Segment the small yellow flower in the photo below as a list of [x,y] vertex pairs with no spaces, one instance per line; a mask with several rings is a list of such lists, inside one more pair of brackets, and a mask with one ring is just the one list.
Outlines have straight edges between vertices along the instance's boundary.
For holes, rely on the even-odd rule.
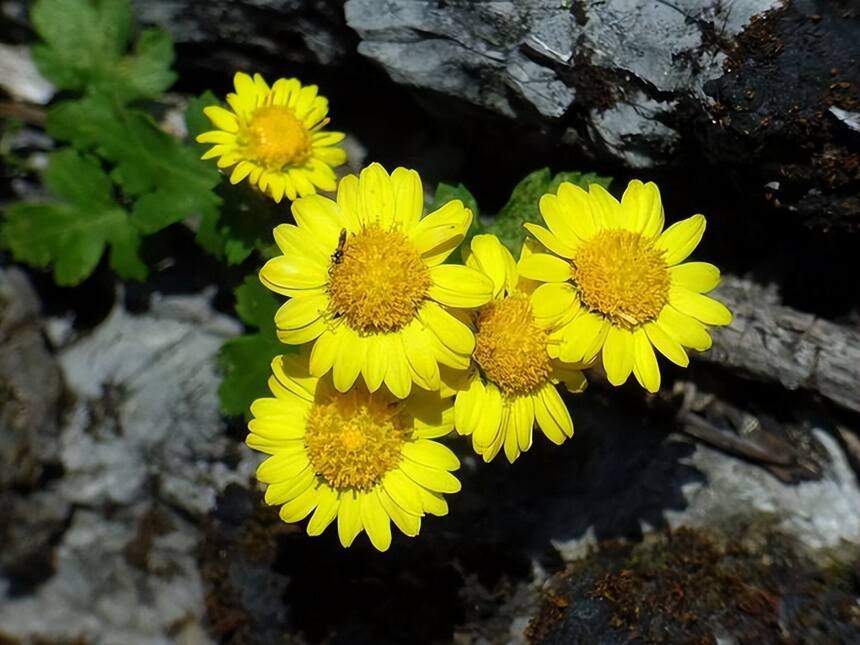
[[218,168],[233,167],[229,182],[236,184],[246,178],[278,203],[285,195],[290,199],[315,194],[316,190],[333,191],[337,180],[333,168],[346,162],[346,152],[338,145],[344,137],[344,133],[321,130],[328,122],[328,99],[318,95],[317,85],[302,86],[297,79],[279,79],[270,87],[258,73],[253,77],[238,71],[234,76],[235,93],[228,94],[226,98],[231,110],[216,106],[209,106],[203,110],[216,129],[198,135],[197,142],[216,144],[203,155],[203,159],[218,157]]
[[340,543],[347,548],[362,530],[366,531],[374,547],[385,552],[391,543],[391,521],[407,536],[418,535],[423,515],[446,516],[448,509],[443,493],[458,493],[461,482],[451,473],[459,468],[459,461],[452,451],[434,439],[448,434],[454,425],[451,404],[437,393],[423,392],[400,402],[384,392],[370,393],[360,385],[345,394],[333,389],[328,380],[315,379],[307,371],[307,356],[291,355],[274,358],[269,386],[274,398],[257,399],[252,405],[247,446],[270,455],[257,469],[257,478],[267,485],[265,500],[270,505],[281,505],[280,516],[284,522],[298,522],[310,515],[306,533],[316,537],[336,518]]
[[458,369],[467,369],[475,343],[472,331],[444,307],[469,308],[485,304],[492,296],[492,282],[476,269],[442,263],[461,242],[472,221],[472,212],[456,199],[424,217],[422,183],[416,171],[398,168],[390,175],[377,163],[365,168],[359,177],[348,175],[339,183],[336,202],[318,195],[298,199],[291,207],[297,225],[283,224],[274,229],[275,240],[283,254],[266,262],[259,277],[269,289],[291,298],[279,310],[275,318],[280,340],[288,344],[314,343],[310,358],[310,372],[319,377],[332,370],[334,387],[345,393],[361,374],[371,393],[384,384],[398,398],[409,396],[413,382],[428,390],[440,389],[439,363]]
[[538,287],[526,280],[520,280],[513,255],[492,235],[477,235],[472,240],[466,263],[489,277],[493,283],[493,300],[475,313],[476,345],[473,353],[474,365],[466,376],[451,384],[457,392],[455,402],[455,426],[460,434],[471,435],[474,448],[488,463],[503,449],[510,463],[531,447],[534,423],[554,443],[559,444],[573,435],[573,424],[569,413],[554,384],[563,382],[570,391],[581,392],[587,383],[578,366],[565,365],[551,357],[549,348],[560,340],[555,332],[565,321],[565,311],[559,308],[559,292],[572,289],[569,285],[546,284]]
[[706,223],[704,215],[695,215],[664,230],[664,213],[657,185],[633,180],[619,202],[598,184],[591,184],[588,192],[570,183],[562,183],[556,195],[543,195],[539,209],[548,228],[526,223],[527,230],[555,255],[539,253],[520,261],[520,273],[532,279],[561,286],[575,287],[560,294],[566,309],[575,315],[565,329],[559,355],[565,361],[589,361],[602,350],[602,362],[610,382],[616,386],[625,382],[632,371],[639,383],[651,393],[660,388],[660,373],[653,347],[674,363],[685,367],[689,362],[685,347],[700,351],[708,350],[712,342],[707,325],[728,325],[732,318],[730,311],[718,301],[703,295],[718,286],[720,274],[715,266],[702,262],[683,263],[702,239]]

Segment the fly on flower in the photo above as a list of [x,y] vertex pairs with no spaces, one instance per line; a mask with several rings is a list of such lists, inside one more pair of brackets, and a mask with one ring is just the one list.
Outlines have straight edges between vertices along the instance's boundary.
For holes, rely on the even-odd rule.
[[291,207],[297,225],[283,224],[274,229],[274,238],[282,254],[268,261],[260,272],[261,282],[273,291],[291,298],[278,310],[275,320],[280,340],[288,344],[314,343],[310,357],[310,372],[319,377],[331,371],[335,388],[346,393],[361,375],[371,393],[383,385],[398,398],[408,397],[414,383],[427,390],[440,389],[440,363],[456,369],[467,369],[475,343],[473,331],[445,308],[477,308],[491,299],[492,280],[473,268],[443,262],[462,242],[473,216],[460,200],[450,201],[429,215],[424,216],[424,192],[417,172],[398,167],[390,175],[378,164],[373,163],[358,176],[350,175],[340,180],[336,202],[318,195],[298,199]]
[[624,383],[632,372],[641,385],[653,393],[660,388],[660,373],[653,347],[680,367],[689,363],[685,347],[704,352],[712,343],[707,325],[729,325],[732,315],[724,305],[705,295],[719,284],[720,272],[715,266],[702,262],[684,262],[700,242],[706,223],[703,215],[695,215],[664,229],[664,213],[657,185],[631,180],[620,202],[599,185],[592,184],[588,191],[567,182],[560,185],[557,193],[542,196],[539,209],[548,228],[528,223],[525,228],[552,253],[538,253],[520,261],[520,275],[545,283],[573,287],[559,292],[559,305],[569,310],[571,320],[565,327],[558,357],[566,361],[588,361],[600,353],[609,381],[616,386]]
[[234,78],[235,92],[226,96],[230,110],[217,106],[209,106],[203,110],[216,129],[199,135],[196,141],[214,145],[203,155],[203,159],[218,158],[218,168],[233,168],[229,179],[234,185],[245,179],[279,203],[285,195],[291,200],[316,193],[317,189],[332,192],[336,186],[336,176],[332,169],[346,162],[346,152],[338,144],[344,139],[344,133],[322,130],[329,123],[327,98],[320,96],[316,85],[302,86],[298,79],[279,79],[270,87],[259,73],[253,77],[239,71]]

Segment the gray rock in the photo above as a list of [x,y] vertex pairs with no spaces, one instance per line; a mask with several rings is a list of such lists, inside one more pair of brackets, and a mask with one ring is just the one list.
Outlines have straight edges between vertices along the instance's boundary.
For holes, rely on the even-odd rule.
[[[68,530],[56,537],[55,572],[30,595],[10,596],[13,579],[0,584],[0,632],[9,638],[80,639],[102,643],[170,643],[178,631],[190,642],[202,642],[204,611],[203,589],[196,554],[205,516],[214,506],[216,495],[232,481],[247,485],[258,460],[248,449],[226,436],[218,405],[215,356],[222,342],[241,330],[234,320],[213,312],[206,295],[155,298],[148,313],[135,316],[118,307],[90,334],[75,341],[61,351],[59,360],[68,387],[75,399],[59,438],[59,455],[64,473],[40,493],[42,501],[73,508]],[[31,507],[35,518],[41,512]]]

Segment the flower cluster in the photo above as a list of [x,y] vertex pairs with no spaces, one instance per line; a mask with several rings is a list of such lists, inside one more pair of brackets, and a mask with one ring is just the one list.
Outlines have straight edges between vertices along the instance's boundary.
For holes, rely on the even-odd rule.
[[[475,452],[488,462],[502,452],[511,463],[531,447],[535,427],[557,445],[573,435],[573,422],[558,387],[577,394],[587,387],[583,372],[600,358],[610,383],[620,385],[632,374],[651,393],[660,389],[660,374],[654,349],[679,366],[688,364],[687,348],[705,351],[711,344],[708,325],[728,325],[732,316],[723,305],[703,294],[717,286],[720,272],[711,264],[684,261],[699,243],[706,226],[699,214],[666,228],[660,196],[654,183],[630,182],[620,202],[598,184],[586,190],[566,182],[538,204],[545,226],[526,224],[530,237],[518,259],[493,235],[476,235],[464,245],[474,215],[460,200],[453,200],[425,215],[423,185],[417,172],[400,167],[389,173],[377,163],[339,180],[335,200],[316,194],[312,183],[324,190],[336,188],[329,165],[344,161],[330,146],[342,135],[319,132],[326,110],[325,100],[293,81],[277,81],[271,88],[261,79],[239,74],[228,101],[235,112],[210,107],[208,115],[223,132],[201,134],[224,165],[236,164],[231,181],[248,176],[275,199],[290,196],[294,222],[277,225],[273,235],[281,254],[269,260],[259,273],[264,286],[288,298],[275,315],[278,339],[297,348],[274,360],[269,385],[273,397],[254,401],[247,445],[270,455],[257,470],[269,504],[281,505],[281,519],[292,523],[310,516],[306,532],[315,536],[336,520],[340,542],[348,547],[362,530],[378,550],[388,549],[392,523],[407,536],[417,535],[423,516],[447,514],[445,495],[460,490],[458,457],[438,440],[453,432],[470,437]],[[462,265],[450,260],[461,254]]]

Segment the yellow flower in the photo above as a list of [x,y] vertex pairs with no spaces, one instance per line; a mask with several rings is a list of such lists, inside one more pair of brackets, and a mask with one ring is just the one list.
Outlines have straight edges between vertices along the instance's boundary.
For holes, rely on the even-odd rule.
[[197,142],[216,144],[203,155],[203,159],[218,157],[218,168],[233,167],[229,182],[236,184],[246,178],[278,203],[285,195],[291,200],[316,193],[317,188],[332,192],[337,184],[333,168],[346,162],[346,153],[338,144],[344,137],[344,133],[321,130],[328,122],[328,99],[318,95],[317,85],[302,86],[297,79],[279,79],[270,87],[258,73],[253,77],[238,71],[234,78],[235,92],[226,96],[230,110],[217,106],[209,106],[203,110],[216,129],[198,135]]
[[489,277],[493,284],[493,300],[476,312],[473,318],[476,331],[476,345],[473,353],[474,365],[465,377],[451,384],[457,392],[455,402],[455,426],[460,434],[471,435],[474,448],[488,463],[503,449],[510,463],[531,447],[534,423],[554,443],[559,444],[573,435],[573,425],[569,412],[554,384],[562,382],[572,391],[581,392],[587,383],[578,366],[564,365],[550,356],[549,347],[559,341],[555,331],[565,320],[565,311],[559,308],[558,292],[570,290],[570,285],[542,285],[536,288],[526,280],[520,280],[513,255],[492,235],[477,235],[472,240],[466,263]]
[[307,372],[307,356],[289,355],[274,358],[269,386],[274,398],[257,399],[252,405],[247,446],[270,455],[257,469],[257,478],[267,485],[265,500],[270,505],[281,505],[280,516],[284,522],[298,522],[311,514],[306,533],[316,537],[336,518],[340,543],[347,548],[362,530],[366,531],[374,547],[383,552],[391,545],[391,521],[407,536],[417,536],[424,514],[443,516],[449,510],[442,494],[459,492],[461,482],[450,472],[459,469],[459,461],[452,451],[433,439],[449,434],[454,424],[451,404],[437,393],[421,393],[400,402],[384,392],[371,393],[359,386],[344,394],[332,388],[329,381],[317,379]]
[[474,346],[473,332],[442,306],[468,308],[482,305],[492,297],[492,282],[473,268],[442,263],[461,242],[473,217],[458,199],[450,202],[423,218],[423,189],[417,172],[398,167],[390,176],[379,164],[372,164],[358,176],[347,176],[338,185],[337,202],[317,195],[298,199],[291,207],[297,225],[283,224],[274,229],[275,240],[283,254],[266,262],[259,277],[269,289],[292,298],[277,311],[276,320],[280,341],[289,344],[313,343],[310,359],[310,372],[318,377],[332,370],[334,387],[345,393],[361,374],[371,393],[384,384],[399,399],[409,395],[413,382],[428,390],[440,389],[439,363],[458,369],[467,369]]
[[526,223],[527,230],[555,255],[539,253],[520,261],[520,273],[532,279],[561,286],[573,285],[575,289],[559,293],[565,307],[576,315],[564,330],[559,356],[564,361],[588,361],[602,351],[602,362],[610,382],[616,386],[625,382],[632,371],[639,383],[652,393],[660,388],[660,374],[653,347],[677,365],[686,366],[689,359],[684,347],[705,351],[712,345],[707,325],[728,325],[733,316],[724,305],[704,295],[719,284],[720,270],[705,262],[682,263],[698,245],[705,230],[705,217],[698,214],[664,229],[664,213],[657,185],[633,180],[619,202],[599,185],[591,184],[588,192],[570,183],[561,184],[556,195],[543,195],[539,209],[548,228]]

